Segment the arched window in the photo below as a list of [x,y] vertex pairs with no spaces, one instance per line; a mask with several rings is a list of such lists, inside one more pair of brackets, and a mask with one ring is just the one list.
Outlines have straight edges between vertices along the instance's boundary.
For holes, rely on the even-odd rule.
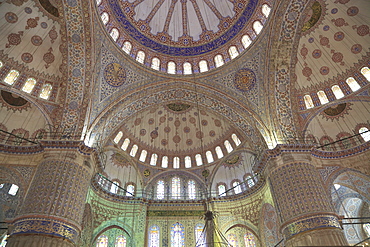
[[256,245],[257,247],[255,238],[254,234],[250,233],[252,232],[248,232],[244,235],[244,239],[245,245],[247,247],[256,247]]
[[255,184],[255,183],[252,177],[251,176],[247,176],[246,178],[247,182],[249,188],[253,187]]
[[28,78],[23,87],[22,86],[22,91],[26,92],[27,93],[31,93],[31,92],[36,84],[36,80],[33,78]]
[[146,150],[142,150],[139,160],[139,161],[144,162],[145,162],[147,154],[147,151]]
[[97,6],[99,6],[101,4],[102,0],[96,0]]
[[145,53],[142,51],[138,51],[136,58],[136,61],[143,64],[145,59]]
[[334,186],[335,190],[336,190],[340,189],[341,185],[339,184],[334,184]]
[[167,168],[168,166],[168,156],[163,156],[162,159],[162,166],[161,164],[162,168]]
[[119,31],[115,28],[113,28],[110,33],[110,35],[113,39],[114,41],[118,41],[117,40],[119,36]]
[[180,158],[178,157],[174,157],[173,162],[173,167],[174,169],[178,169],[180,166]]
[[15,70],[11,70],[7,75],[4,80],[4,82],[10,85],[14,85],[13,84],[17,79],[19,75],[19,72]]
[[222,158],[224,155],[220,146],[217,146],[215,149],[218,159]]
[[111,186],[110,191],[111,193],[115,193],[116,194],[118,190],[119,183],[116,181],[112,183]]
[[172,180],[172,192],[171,194],[173,199],[177,199],[180,198],[181,189],[180,178],[178,177],[173,177]]
[[123,44],[122,48],[123,50],[124,51],[128,54],[130,54],[132,48],[132,44],[128,41],[125,41]]
[[117,236],[115,244],[115,247],[126,247],[126,242],[127,244],[126,239],[126,237],[122,235],[118,235],[120,236]]
[[321,103],[321,104],[325,104],[329,102],[329,101],[324,91],[318,91],[317,94],[319,99]]
[[211,151],[207,151],[206,154],[207,162],[210,163],[214,162],[214,159]]
[[159,226],[155,225],[152,225],[149,229],[149,247],[159,247],[160,245],[160,231]]
[[348,77],[350,78],[347,78],[346,82],[353,92],[354,92],[360,89],[361,88],[357,81],[352,77]]
[[369,236],[370,238],[370,223],[365,223],[363,226],[365,232],[368,238]]
[[205,246],[206,240],[205,230],[203,234],[204,224],[198,223],[198,225],[197,223],[195,227],[194,231],[195,229],[195,234],[196,246]]
[[101,18],[104,25],[106,25],[109,21],[109,17],[108,13],[104,12],[101,14]]
[[150,164],[150,165],[155,166],[156,166],[157,162],[158,156],[157,154],[153,153],[151,157]]
[[310,95],[305,95],[304,98],[305,105],[307,109],[313,108],[314,106],[312,99]]
[[108,237],[104,235],[101,235],[97,240],[97,242],[96,247],[108,247]]
[[262,11],[263,15],[267,18],[269,16],[271,9],[267,4],[263,4],[262,7]]
[[197,166],[199,166],[203,165],[203,163],[202,159],[201,154],[196,154],[195,157],[196,162]]
[[224,143],[226,149],[228,153],[232,152],[233,150],[233,148],[228,140],[225,140]]
[[238,138],[236,134],[232,134],[232,136],[231,136],[234,142],[238,147],[241,143],[240,139]]
[[367,67],[363,67],[361,70],[362,75],[369,81],[370,81],[370,69]]
[[248,35],[244,35],[242,38],[242,43],[245,49],[248,47],[249,47],[249,46],[252,42],[252,41]]
[[184,72],[183,73],[187,75],[190,74],[192,74],[192,67],[190,63],[189,62],[185,62],[183,65]]
[[117,135],[116,136],[113,141],[115,141],[113,142],[117,144],[119,142],[123,135],[122,131],[119,131]]
[[159,70],[160,68],[160,62],[159,58],[155,57],[152,59],[151,67],[152,69]]
[[368,128],[364,127],[361,127],[359,130],[359,132],[361,136],[364,140],[365,142],[370,141],[370,130],[369,132]]
[[17,184],[12,184],[8,192],[8,194],[13,195],[11,196],[15,196],[17,193],[19,189],[19,186],[15,185]]
[[41,90],[41,92],[39,96],[39,97],[46,100],[48,99],[51,93],[52,89],[52,88],[51,84],[47,83],[44,85],[43,86]]
[[236,47],[235,46],[231,46],[228,51],[231,58],[232,59],[233,59],[239,55],[239,53]]
[[191,163],[191,157],[190,156],[186,156],[185,159],[185,168],[191,168],[192,164]]
[[230,245],[230,247],[238,247],[238,243],[237,236],[235,234],[229,233],[231,234],[228,234],[227,238],[228,242]]
[[168,62],[167,67],[167,73],[170,74],[175,74],[176,72],[176,65],[173,61],[169,61],[171,62]]
[[232,185],[234,189],[234,193],[237,194],[241,193],[242,191],[240,184],[240,182],[238,181],[234,181]]
[[130,143],[130,139],[126,138],[123,143],[121,147],[122,150],[125,151],[126,151]]
[[226,192],[225,194],[226,190],[226,186],[224,184],[220,184],[219,186],[218,184],[218,192],[219,196],[226,196]]
[[256,20],[253,24],[253,28],[257,35],[260,33],[263,27],[262,23],[261,22],[257,20],[257,22]]
[[130,197],[134,196],[135,192],[135,186],[133,184],[129,184],[128,186],[127,184],[126,192],[126,196],[132,196]]
[[178,222],[174,224],[173,224],[171,228],[171,247],[181,247],[185,246],[185,239],[184,226]]
[[195,181],[193,180],[189,180],[188,183],[188,191],[189,199],[195,199],[196,197],[196,188]]
[[331,88],[337,100],[338,99],[343,98],[344,96],[344,95],[341,89],[338,85],[333,85]]
[[1,60],[0,62],[0,68],[4,67],[3,66],[3,62]]
[[222,55],[219,54],[215,56],[214,59],[216,68],[222,66],[224,64],[224,60],[222,56]]
[[202,60],[199,62],[199,66],[200,72],[204,72],[208,71],[208,64],[206,60]]
[[157,183],[157,199],[164,199],[164,193],[165,187],[164,182],[163,180],[159,180]]
[[130,156],[135,157],[138,150],[138,146],[135,144],[134,144],[131,149],[130,154]]

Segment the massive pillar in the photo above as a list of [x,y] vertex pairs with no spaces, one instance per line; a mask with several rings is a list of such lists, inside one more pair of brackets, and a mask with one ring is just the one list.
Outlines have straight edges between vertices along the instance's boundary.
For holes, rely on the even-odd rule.
[[281,225],[280,229],[286,240],[285,246],[337,246],[348,245],[331,202],[330,198],[325,189],[320,176],[315,167],[310,163],[310,153],[309,149],[303,150],[292,150],[291,146],[288,150],[281,150],[278,156],[270,160],[268,172],[269,179],[274,199],[280,219]]
[[[44,159],[38,166],[33,179],[22,206],[19,216],[15,218],[7,246],[14,247],[40,247],[45,246],[67,247],[74,246],[77,242],[80,231],[85,201],[89,184],[93,171],[93,167],[91,164],[91,150],[84,148],[76,142],[64,142],[57,143],[53,142],[51,147],[45,147]],[[50,143],[42,143],[45,145],[50,145]]]

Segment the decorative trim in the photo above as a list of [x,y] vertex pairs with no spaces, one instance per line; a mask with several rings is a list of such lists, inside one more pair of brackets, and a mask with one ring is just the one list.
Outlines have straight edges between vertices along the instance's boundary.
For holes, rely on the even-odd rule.
[[202,216],[204,213],[205,212],[201,210],[183,211],[172,211],[168,210],[164,211],[158,210],[160,211],[149,211],[147,212],[147,216],[156,217],[161,217],[166,216],[166,217],[170,216],[174,216],[178,217],[183,216]]

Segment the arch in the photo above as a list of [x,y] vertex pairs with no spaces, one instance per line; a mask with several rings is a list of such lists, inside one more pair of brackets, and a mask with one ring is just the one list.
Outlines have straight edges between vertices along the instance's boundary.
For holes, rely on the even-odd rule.
[[221,54],[217,54],[214,58],[214,60],[216,68],[221,66],[224,65],[224,60],[222,55]]
[[17,80],[19,76],[19,72],[16,70],[10,70],[6,77],[5,77],[3,81],[7,84],[12,85],[13,85],[16,80]]
[[338,99],[343,98],[344,96],[343,92],[339,86],[338,85],[334,85],[331,87],[333,94],[334,92],[334,94],[337,100]]
[[269,16],[271,9],[271,8],[268,4],[264,3],[266,4],[263,4],[261,10],[263,15],[267,18]]
[[199,68],[201,73],[204,72],[208,71],[208,64],[206,60],[201,60],[199,63]]
[[144,51],[140,51],[142,50],[138,51],[136,58],[136,61],[142,64],[143,64],[145,59],[145,55]]
[[113,28],[110,33],[110,35],[114,41],[118,41],[117,40],[119,36],[119,30],[118,32],[117,28]]
[[253,29],[257,35],[262,31],[263,27],[263,26],[261,22],[257,20],[257,22],[256,20],[253,24]]
[[132,47],[132,46],[131,42],[127,41],[126,40],[123,44],[122,48],[125,53],[130,54]]
[[41,90],[41,92],[39,96],[39,97],[43,99],[48,100],[53,88],[51,84],[47,83],[45,84],[44,84]]
[[123,132],[121,131],[119,131],[115,137],[113,141],[114,141],[114,143],[118,144],[121,139],[123,135]]
[[241,40],[244,47],[246,49],[249,47],[252,42],[252,41],[249,36],[250,35],[244,35],[243,37],[242,35],[242,40]]
[[181,247],[185,246],[185,232],[184,227],[181,223],[177,222],[171,226],[171,247]]
[[192,74],[192,67],[190,63],[189,62],[185,62],[183,65],[183,74],[187,75]]
[[358,83],[353,77],[348,77],[350,78],[347,78],[346,82],[349,87],[350,87],[353,92],[354,92],[360,89],[361,87]]
[[370,69],[368,67],[365,67],[361,68],[361,73],[367,80],[368,81],[370,82]]
[[109,21],[109,14],[107,12],[103,12],[101,15],[101,19],[104,25],[106,25]]
[[239,54],[238,50],[237,50],[236,46],[230,46],[228,50],[231,60],[232,59],[236,58]]
[[171,61],[169,61],[167,65],[167,73],[170,74],[176,74],[176,66],[175,62]]
[[159,247],[160,245],[160,229],[158,225],[153,225],[149,227],[148,242],[148,246],[151,247]]
[[22,91],[26,92],[27,93],[31,93],[36,84],[36,80],[33,78],[28,78],[23,87],[22,86]]
[[156,57],[155,56],[152,60],[151,67],[152,69],[157,70],[159,71],[160,67],[160,59]]

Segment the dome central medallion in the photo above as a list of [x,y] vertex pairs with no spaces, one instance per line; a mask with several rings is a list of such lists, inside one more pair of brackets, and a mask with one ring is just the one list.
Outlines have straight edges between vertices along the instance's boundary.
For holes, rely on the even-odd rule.
[[204,54],[212,51],[225,44],[236,36],[245,26],[253,14],[257,6],[258,0],[252,0],[248,1],[240,0],[231,1],[227,0],[219,0],[215,1],[205,0],[161,0],[157,1],[151,0],[111,0],[108,4],[118,23],[120,29],[144,46],[162,54],[176,56],[194,56]]

